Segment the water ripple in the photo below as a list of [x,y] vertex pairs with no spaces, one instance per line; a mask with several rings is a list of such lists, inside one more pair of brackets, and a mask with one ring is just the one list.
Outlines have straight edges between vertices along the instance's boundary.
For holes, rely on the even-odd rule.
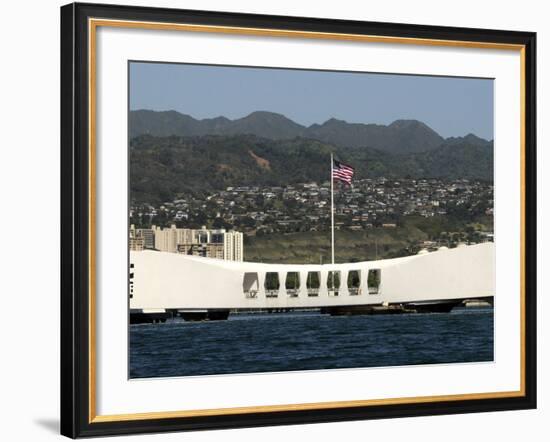
[[265,315],[261,314],[231,315],[229,320],[199,323],[176,320],[161,324],[134,325],[130,327],[130,378],[200,375],[319,369],[368,367],[441,363],[493,361],[493,309],[458,309],[448,314],[438,314],[334,317],[310,313]]

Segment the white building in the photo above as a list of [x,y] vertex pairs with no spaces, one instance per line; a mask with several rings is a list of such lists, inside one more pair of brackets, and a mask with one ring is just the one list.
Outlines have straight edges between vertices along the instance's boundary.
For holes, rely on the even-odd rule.
[[[240,232],[228,232],[224,229],[207,229],[205,226],[200,229],[193,229],[177,228],[174,224],[169,228],[163,228],[157,227],[153,229],[154,235],[154,248],[159,251],[173,253],[186,253],[185,250],[195,250],[192,245],[204,245],[206,250],[216,250],[216,253],[212,253],[207,255],[230,261],[243,261],[243,234]],[[218,251],[223,249],[223,254]]]
[[181,229],[176,229],[176,240],[177,244],[188,244],[195,243],[194,237],[196,232],[192,229],[183,229],[179,228]]
[[224,246],[224,258],[225,260],[242,262],[244,253],[243,248],[243,234],[240,232],[224,232],[223,240]]
[[129,250],[132,251],[143,251],[144,249],[144,241],[142,237],[136,230],[134,225],[133,224],[130,226],[129,239]]
[[164,228],[156,227],[154,232],[155,236],[154,241],[155,249],[160,251],[174,253],[177,251],[177,230],[175,225],[173,225],[169,228]]

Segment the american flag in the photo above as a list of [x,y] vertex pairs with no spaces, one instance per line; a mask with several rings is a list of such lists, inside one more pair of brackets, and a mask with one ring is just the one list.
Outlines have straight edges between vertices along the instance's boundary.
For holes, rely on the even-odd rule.
[[332,179],[339,180],[351,186],[351,181],[354,174],[354,169],[352,166],[344,164],[336,160],[333,160],[332,175]]

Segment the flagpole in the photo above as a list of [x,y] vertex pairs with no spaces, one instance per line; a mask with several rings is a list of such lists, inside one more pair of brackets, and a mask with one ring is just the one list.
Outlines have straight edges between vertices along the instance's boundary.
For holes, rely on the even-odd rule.
[[331,161],[330,165],[331,193],[331,249],[332,263],[333,265],[335,260],[334,257],[334,208],[333,187],[334,187],[333,180],[333,154],[331,153],[330,161]]

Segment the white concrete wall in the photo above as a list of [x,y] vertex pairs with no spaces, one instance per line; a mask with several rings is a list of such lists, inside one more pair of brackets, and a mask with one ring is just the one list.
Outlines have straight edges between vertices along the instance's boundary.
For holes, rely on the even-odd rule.
[[[357,305],[420,301],[445,300],[494,296],[495,279],[494,268],[494,243],[486,243],[400,258],[367,262],[327,265],[285,265],[242,262],[235,262],[153,251],[130,252],[130,261],[134,264],[133,295],[129,305],[133,309],[264,308],[313,307],[344,305]],[[257,272],[259,279],[259,291],[256,298],[247,298],[243,290],[243,280],[245,272]],[[267,298],[264,287],[266,272],[279,272],[280,289],[276,298]],[[293,271],[300,272],[300,289],[297,297],[288,297],[285,288],[286,273]],[[321,286],[317,297],[308,297],[306,285],[308,271],[318,271],[321,275]],[[341,274],[341,284],[338,296],[329,296],[327,285],[328,272],[332,270],[339,270]],[[367,288],[368,269],[381,269],[381,283],[378,294],[369,294]],[[350,270],[360,270],[361,284],[359,295],[350,295],[347,285],[347,277]]]

